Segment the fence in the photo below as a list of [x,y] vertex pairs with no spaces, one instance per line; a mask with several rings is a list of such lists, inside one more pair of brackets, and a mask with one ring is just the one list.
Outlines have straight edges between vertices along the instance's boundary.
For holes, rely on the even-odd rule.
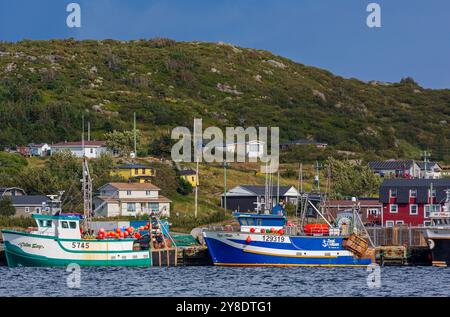
[[396,227],[370,227],[366,228],[375,246],[427,246],[426,242],[421,231],[423,228],[412,227],[402,226]]

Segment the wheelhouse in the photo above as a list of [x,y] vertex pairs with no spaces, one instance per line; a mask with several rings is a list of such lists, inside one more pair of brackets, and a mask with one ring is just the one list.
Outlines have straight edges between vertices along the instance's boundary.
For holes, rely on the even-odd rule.
[[65,239],[81,239],[80,222],[83,216],[74,214],[75,215],[62,215],[56,216],[35,214],[31,216],[35,219],[37,226],[38,230],[32,233],[43,235],[52,236]]

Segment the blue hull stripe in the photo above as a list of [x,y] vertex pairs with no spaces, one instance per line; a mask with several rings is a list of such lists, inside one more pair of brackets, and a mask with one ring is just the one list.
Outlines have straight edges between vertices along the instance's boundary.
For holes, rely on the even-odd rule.
[[[362,259],[347,255],[329,256],[293,256],[279,255],[268,253],[247,251],[227,244],[213,238],[206,237],[205,240],[214,263],[218,265],[237,265],[241,266],[266,265],[289,266],[366,266],[372,263],[370,259]],[[323,236],[318,239],[308,239],[308,244],[316,246],[317,250],[325,250],[319,247],[323,240]],[[260,246],[269,247],[273,250],[281,243],[269,243],[259,242]],[[297,240],[296,243],[302,243],[303,237],[291,237],[292,240]],[[235,239],[234,242],[241,244],[246,243]],[[285,247],[290,246],[291,249],[296,249],[290,244],[285,244]],[[251,243],[252,246],[256,246],[256,241]],[[346,251],[338,247],[337,251]],[[308,247],[307,251],[314,250]],[[282,248],[285,250],[288,248]]]

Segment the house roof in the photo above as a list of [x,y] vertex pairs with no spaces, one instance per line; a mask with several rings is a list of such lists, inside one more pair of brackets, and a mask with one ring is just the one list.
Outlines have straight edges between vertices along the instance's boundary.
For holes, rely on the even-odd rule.
[[99,189],[109,185],[118,189],[119,190],[161,190],[158,187],[150,183],[109,183],[104,185]]
[[16,206],[20,205],[23,206],[41,206],[43,202],[47,203],[51,201],[48,197],[40,195],[25,195],[23,196],[14,196],[10,197],[13,205]]
[[43,143],[37,144],[31,143],[27,145],[29,146],[27,147],[33,147],[40,148],[49,144],[45,143]]
[[380,201],[384,203],[389,203],[389,193],[390,189],[397,189],[397,203],[409,203],[409,199],[410,189],[417,189],[417,194],[416,203],[428,203],[428,191],[432,184],[434,189],[436,190],[436,199],[439,203],[445,201],[446,195],[444,190],[450,189],[450,179],[385,179],[380,188]]
[[25,191],[23,189],[16,187],[10,187],[6,188],[7,187],[3,188],[0,188],[0,196],[2,196],[6,191],[11,190],[17,190],[21,191],[25,196]]
[[[238,196],[264,196],[265,194],[266,187],[263,185],[241,185],[234,188],[235,189],[240,188],[247,192],[243,195],[241,194]],[[296,189],[292,186],[280,186],[279,189],[280,196],[285,196],[289,190],[293,188]],[[275,197],[278,191],[278,187],[276,186],[272,186],[271,191]],[[230,193],[229,191],[226,196],[233,196],[233,188]]]
[[[426,169],[425,168],[425,162],[421,161],[405,160],[388,160],[386,161],[377,161],[369,162],[368,164],[372,169],[379,170],[399,170],[410,169],[414,163],[422,170]],[[434,162],[428,162],[427,164],[427,168],[429,168],[436,165],[440,167],[438,163]]]
[[134,202],[138,203],[143,202],[153,202],[168,203],[172,202],[172,201],[164,196],[160,195],[159,196],[158,198],[121,198],[106,196],[97,196],[98,199],[109,202]]
[[[326,207],[351,207],[353,206],[355,202],[354,202],[351,200],[328,200],[324,203]],[[382,205],[379,201],[375,199],[370,199],[372,200],[359,200],[355,203],[360,205],[360,207],[367,207],[380,206]]]
[[416,163],[418,163],[412,160],[389,160],[387,161],[373,161],[368,163],[368,164],[372,169],[391,170],[402,170],[411,168],[412,164]]
[[146,165],[142,164],[138,164],[128,163],[130,164],[125,164],[116,166],[113,168],[118,169],[128,169],[143,168],[150,169],[153,167]]
[[[435,162],[427,162],[427,169],[431,168],[432,167],[437,165],[437,166],[441,168],[439,164]],[[421,170],[424,170],[425,168],[425,162],[417,162],[417,163]]]
[[[83,142],[82,141],[78,141],[76,142],[62,142],[50,145],[52,146],[50,147],[81,147],[83,144]],[[104,147],[106,146],[106,142],[104,141],[85,141],[84,143],[85,146],[92,147]]]
[[187,170],[183,170],[179,171],[179,175],[183,176],[188,175],[196,175],[196,171],[195,171],[191,169],[185,169]]

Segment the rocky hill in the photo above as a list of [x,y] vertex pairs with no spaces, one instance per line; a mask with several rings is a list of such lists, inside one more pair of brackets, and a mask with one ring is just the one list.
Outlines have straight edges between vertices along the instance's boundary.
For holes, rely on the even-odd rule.
[[79,139],[83,112],[91,123],[93,137],[100,139],[106,131],[114,129],[131,129],[133,112],[137,113],[138,127],[143,132],[146,145],[176,126],[192,126],[193,117],[203,117],[205,125],[228,126],[279,126],[283,141],[306,138],[329,143],[332,150],[349,151],[376,157],[417,157],[422,149],[431,150],[435,159],[449,161],[450,119],[450,90],[423,89],[409,78],[397,83],[365,82],[355,79],[344,79],[325,70],[303,65],[265,51],[243,48],[223,43],[177,42],[166,39],[143,40],[126,42],[109,40],[99,41],[78,41],[77,40],[23,41],[16,43],[0,43],[0,147],[33,142],[50,142]]

